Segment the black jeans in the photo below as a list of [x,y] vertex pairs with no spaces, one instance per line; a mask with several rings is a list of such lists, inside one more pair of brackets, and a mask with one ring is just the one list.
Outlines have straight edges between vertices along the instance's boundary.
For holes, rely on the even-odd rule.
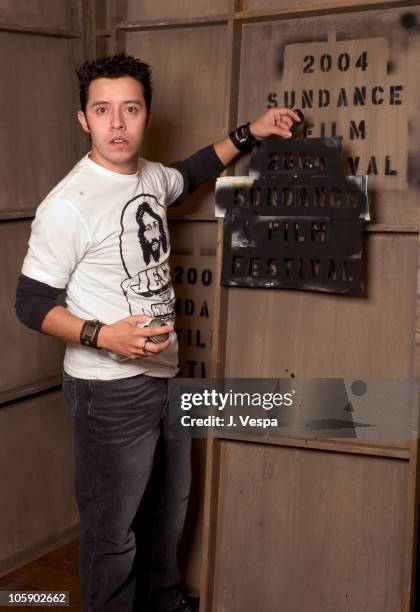
[[[63,390],[74,429],[75,490],[80,516],[80,571],[82,612],[130,612],[135,610],[136,573],[135,569],[136,543],[133,523],[153,468],[156,447],[159,439],[161,468],[154,511],[149,586],[156,610],[161,612],[175,608],[182,598],[179,587],[181,580],[178,559],[178,550],[185,519],[191,478],[191,440],[172,437],[169,432],[169,419],[167,413],[167,380],[144,375],[109,381],[78,379],[63,373]],[[147,608],[141,607],[135,612],[144,612]]]

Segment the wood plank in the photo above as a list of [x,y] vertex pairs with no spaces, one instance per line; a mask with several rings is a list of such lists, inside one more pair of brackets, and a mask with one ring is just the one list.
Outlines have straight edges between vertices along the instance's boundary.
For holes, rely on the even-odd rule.
[[363,229],[364,232],[369,233],[398,233],[419,234],[419,226],[401,225],[378,224],[376,223],[368,223]]
[[13,26],[17,25],[22,28],[34,28],[47,29],[60,32],[65,31],[81,30],[81,23],[77,16],[78,10],[79,0],[32,0],[29,2],[18,2],[11,0],[0,0],[0,24],[7,26],[10,22]]
[[100,30],[105,30],[109,28],[110,24],[109,18],[110,4],[109,0],[96,0],[95,7],[95,25],[96,33],[98,34]]
[[111,55],[117,53],[126,51],[126,38],[125,33],[117,28],[117,24],[123,11],[125,11],[125,3],[121,0],[109,0],[109,17],[110,37],[108,49],[108,53]]
[[[64,177],[77,160],[78,140],[75,133],[77,101],[77,89],[75,85],[73,55],[75,50],[73,41],[47,37],[4,33],[0,38],[0,72],[3,83],[7,83],[8,96],[2,96],[0,107],[3,123],[0,141],[2,146],[0,170],[0,181],[2,185],[0,209],[5,211],[16,210],[25,210],[36,207],[57,182]],[[28,91],[36,92],[30,113],[20,111],[20,120],[16,122],[17,109],[26,108]]]
[[96,56],[96,4],[95,0],[82,0],[84,29],[83,33],[84,53],[86,59],[93,60]]
[[404,567],[404,573],[402,609],[409,611],[414,610],[415,587],[416,581],[415,573],[418,554],[418,542],[419,530],[418,526],[420,498],[419,499],[418,476],[420,467],[419,448],[419,441],[417,436],[412,439],[409,451],[410,455],[408,482],[408,490],[406,502],[407,508],[407,525]]
[[214,585],[213,581],[214,577],[214,562],[216,547],[216,536],[218,515],[219,485],[219,478],[222,465],[221,451],[222,447],[218,439],[210,437],[207,441],[204,505],[203,534],[202,551],[201,581],[200,602],[200,612],[211,612],[213,603],[212,598]]
[[235,19],[244,22],[253,22],[283,19],[298,17],[305,17],[357,11],[384,10],[390,8],[407,7],[419,5],[416,0],[369,0],[367,3],[362,0],[330,0],[324,2],[301,0],[292,4],[286,1],[280,2],[276,0],[268,0],[262,4],[257,0],[245,0],[248,7],[259,6],[267,6],[272,8],[260,8],[257,10],[244,10],[235,12]]
[[0,450],[1,480],[7,495],[3,495],[0,513],[0,539],[2,543],[0,555],[0,571],[7,571],[18,556],[23,557],[27,552],[41,549],[54,538],[77,525],[79,519],[74,494],[73,456],[72,447],[72,428],[61,390],[40,396],[5,407],[0,410]]
[[61,29],[59,28],[53,28],[38,26],[26,26],[19,24],[0,22],[0,31],[4,32],[26,34],[37,36],[41,36],[68,39],[79,38],[83,35],[81,31]]
[[[274,610],[280,601],[291,612],[310,610],[317,612],[333,612],[346,609],[392,612],[401,610],[407,517],[406,508],[408,466],[407,461],[287,448],[282,449],[259,445],[234,442],[221,442],[224,451],[217,498],[217,523],[213,538],[215,551],[210,563],[214,572],[214,592],[211,610],[225,609],[235,612],[251,609]],[[302,576],[306,578],[302,589]]]
[[34,395],[61,387],[62,381],[62,374],[60,372],[55,375],[51,376],[39,381],[35,381],[25,385],[0,392],[0,407],[15,401],[24,399]]
[[416,308],[416,316],[415,339],[415,353],[414,357],[415,367],[414,365],[415,372],[414,376],[420,381],[420,238],[419,236],[418,255],[417,278],[417,285]]
[[64,348],[64,344],[58,340],[31,330],[20,323],[15,314],[14,309],[16,284],[27,248],[27,242],[29,237],[30,225],[29,221],[17,221],[13,222],[0,223],[0,241],[4,270],[0,282],[1,304],[0,309],[2,320],[2,325],[0,335],[0,342],[3,349],[2,372],[0,387],[0,391],[10,398],[17,389],[56,375],[61,371]]
[[155,0],[152,2],[144,2],[140,4],[137,0],[127,0],[124,10],[124,20],[131,22],[142,20],[150,20],[187,19],[193,16],[203,18],[222,15],[226,16],[228,0]]
[[[31,548],[27,548],[24,552],[6,560],[0,567],[0,587],[4,589],[12,580],[19,580],[19,576],[26,575],[26,571],[30,568],[32,564],[41,565],[47,564],[51,558],[56,561],[58,570],[65,570],[67,566],[72,576],[78,568],[78,562],[79,546],[78,537],[80,528],[79,523],[51,537],[46,541]],[[76,565],[70,564],[65,560],[69,556],[73,559],[77,559]],[[23,587],[25,582],[22,578]]]
[[223,25],[227,23],[227,15],[213,15],[211,16],[178,18],[168,19],[158,19],[130,22],[123,21],[118,23],[117,21],[116,28],[127,32],[142,31],[152,29],[163,29],[206,26],[211,25]]
[[404,440],[366,440],[360,439],[356,440],[346,439],[329,439],[325,438],[321,439],[309,438],[264,436],[254,437],[251,435],[239,435],[233,438],[229,433],[217,432],[217,440],[233,440],[243,442],[249,442],[259,444],[267,444],[282,447],[293,447],[297,448],[346,453],[353,455],[361,455],[392,458],[410,461],[411,440]]
[[[11,590],[18,591],[22,590],[35,591],[69,591],[70,606],[65,610],[80,610],[79,579],[77,574],[73,575],[67,571],[57,570],[52,567],[45,567],[40,563],[33,563],[31,566],[24,568],[9,578],[6,576],[7,582],[3,579],[6,583],[1,590]],[[32,610],[45,611],[46,606],[30,606]],[[61,610],[57,605],[56,610]]]
[[[241,41],[241,34],[242,30],[234,21],[234,12],[242,7],[242,2],[238,0],[229,0],[227,39],[226,47],[228,51],[225,68],[225,85],[226,95],[224,109],[224,119],[225,133],[230,133],[237,124],[237,114]],[[225,357],[226,345],[225,340],[227,332],[228,290],[221,285],[221,281],[223,250],[223,222],[219,219],[217,238],[217,265],[216,272],[217,284],[214,297],[214,314],[212,335],[213,339],[212,364],[211,373],[213,378],[222,377],[225,366]],[[234,175],[234,163],[225,170],[227,175]]]
[[228,289],[221,285],[222,267],[223,237],[223,220],[219,219],[217,229],[217,250],[215,278],[217,283],[214,294],[213,310],[214,314],[212,332],[213,343],[212,348],[211,378],[221,378],[225,369],[226,340],[227,334],[228,308]]
[[33,208],[31,209],[11,211],[0,211],[0,222],[4,222],[16,220],[33,219],[37,210]]

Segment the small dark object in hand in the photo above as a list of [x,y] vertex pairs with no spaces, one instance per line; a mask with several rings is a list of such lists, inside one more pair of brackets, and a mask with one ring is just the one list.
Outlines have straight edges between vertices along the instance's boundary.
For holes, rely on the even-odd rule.
[[[162,334],[154,336],[149,336],[146,340],[157,344],[166,341],[169,337],[169,333],[164,333],[166,334]],[[144,326],[145,327],[159,327],[167,325],[160,320],[161,319],[155,318],[154,318],[147,322]]]
[[293,110],[300,118],[300,122],[294,121],[293,122],[291,129],[292,134],[295,135],[298,130],[303,124],[304,119],[304,115],[302,111],[299,109],[293,109]]

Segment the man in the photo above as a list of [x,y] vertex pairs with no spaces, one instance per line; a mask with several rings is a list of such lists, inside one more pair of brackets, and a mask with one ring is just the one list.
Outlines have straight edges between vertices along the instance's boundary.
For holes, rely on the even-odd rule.
[[[300,119],[291,109],[270,109],[251,124],[239,128],[229,136],[170,168],[138,157],[150,118],[152,93],[150,67],[134,58],[122,54],[83,64],[78,70],[81,106],[77,119],[91,140],[91,150],[47,196],[38,207],[17,291],[16,314],[27,326],[67,342],[62,386],[74,426],[76,497],[80,513],[80,562],[82,605],[84,612],[130,612],[133,608],[135,583],[134,562],[136,547],[132,524],[151,473],[156,445],[159,438],[163,462],[153,539],[150,584],[152,612],[193,611],[195,603],[183,597],[177,554],[186,512],[190,481],[190,442],[169,437],[166,411],[167,379],[177,374],[177,340],[171,323],[152,330],[141,325],[158,313],[167,321],[174,321],[174,295],[169,275],[169,245],[166,206],[180,202],[200,184],[219,174],[240,152],[258,140],[274,135],[289,138],[292,122]],[[66,308],[56,305],[56,297],[66,289]],[[155,344],[149,337],[169,333],[169,338]]]

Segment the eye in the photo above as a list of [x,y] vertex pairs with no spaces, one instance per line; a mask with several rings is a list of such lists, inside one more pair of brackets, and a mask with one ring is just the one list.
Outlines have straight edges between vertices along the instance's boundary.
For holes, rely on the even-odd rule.
[[96,108],[96,113],[99,114],[105,114],[107,112],[107,108],[103,106],[100,106]]
[[136,114],[138,112],[138,108],[135,106],[130,106],[126,108],[127,113],[132,114]]

